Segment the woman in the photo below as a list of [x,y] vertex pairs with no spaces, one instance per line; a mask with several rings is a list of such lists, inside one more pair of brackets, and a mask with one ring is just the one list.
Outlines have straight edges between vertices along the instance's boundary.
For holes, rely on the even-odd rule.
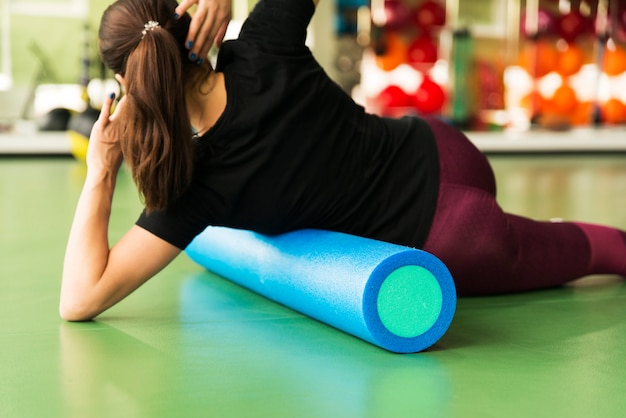
[[[68,241],[59,310],[66,320],[90,320],[132,292],[175,258],[206,225],[222,225],[273,234],[301,228],[330,229],[421,248],[438,256],[450,268],[460,295],[513,292],[556,286],[591,273],[626,274],[626,234],[614,228],[584,224],[539,222],[503,213],[495,201],[495,179],[486,158],[458,131],[434,119],[407,118],[392,120],[366,114],[326,76],[305,45],[306,30],[317,0],[261,0],[243,26],[239,39],[222,44],[215,72],[203,58],[210,39],[220,41],[229,7],[216,7],[224,1],[201,2],[193,21],[185,12],[194,0],[178,5],[172,0],[120,0],[105,11],[99,35],[101,56],[127,91],[113,115],[109,117],[112,98],[106,102],[91,135],[87,159],[88,171]],[[107,233],[113,190],[123,155],[147,207],[123,238],[109,249]]]

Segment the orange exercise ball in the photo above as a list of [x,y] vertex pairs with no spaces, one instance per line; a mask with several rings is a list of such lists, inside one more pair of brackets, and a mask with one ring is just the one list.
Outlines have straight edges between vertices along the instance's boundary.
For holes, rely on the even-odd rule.
[[557,69],[558,61],[558,53],[554,45],[550,42],[543,40],[539,40],[534,42],[530,41],[525,44],[519,58],[520,65],[533,77],[540,78]]
[[585,61],[585,56],[583,50],[577,45],[573,43],[568,43],[563,49],[558,51],[558,58],[556,71],[563,77],[569,77],[579,72]]
[[617,124],[621,123],[626,122],[626,104],[615,98],[611,98],[605,102],[600,105],[600,111],[603,122],[609,124]]
[[604,73],[610,76],[615,76],[621,74],[626,71],[626,49],[617,45],[613,44],[613,45],[605,47],[604,52],[603,58],[602,69]]
[[407,52],[407,46],[400,36],[389,31],[385,36],[385,49],[383,54],[375,56],[376,65],[384,71],[390,71],[396,68],[400,65],[406,62]]
[[591,124],[593,120],[594,103],[590,101],[586,101],[579,103],[569,117],[570,123],[575,126],[582,126]]
[[562,115],[567,115],[572,113],[576,108],[578,104],[578,99],[576,93],[573,88],[566,84],[564,84],[555,90],[555,91],[550,101],[550,109],[556,113]]
[[533,91],[527,95],[522,98],[520,102],[520,106],[528,111],[531,117],[541,113],[545,110],[546,104],[546,99],[537,91]]

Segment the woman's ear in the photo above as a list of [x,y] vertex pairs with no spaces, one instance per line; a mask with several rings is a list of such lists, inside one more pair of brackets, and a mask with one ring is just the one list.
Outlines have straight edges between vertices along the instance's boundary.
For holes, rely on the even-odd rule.
[[126,91],[126,81],[124,77],[120,74],[115,74],[115,79],[121,84],[123,91]]

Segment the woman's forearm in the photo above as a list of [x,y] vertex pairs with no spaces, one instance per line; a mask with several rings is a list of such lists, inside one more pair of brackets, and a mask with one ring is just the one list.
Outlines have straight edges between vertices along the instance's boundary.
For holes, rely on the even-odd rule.
[[101,309],[98,305],[98,301],[94,299],[94,291],[106,268],[109,255],[108,229],[111,209],[111,204],[117,175],[117,171],[101,169],[89,171],[78,202],[67,245],[64,263],[60,303],[60,313],[63,318],[69,320],[82,320],[89,319],[97,314]]
[[122,162],[122,156],[115,132],[109,125],[114,124],[125,99],[120,101],[114,114],[110,112],[114,96],[110,95],[105,101],[98,119],[92,128],[86,160],[88,169],[87,176],[78,202],[67,245],[64,263],[59,309],[62,318],[72,321],[90,320],[124,298],[152,277],[176,257],[181,250],[141,228],[135,225],[113,246],[109,247],[108,232],[112,201],[118,172]]

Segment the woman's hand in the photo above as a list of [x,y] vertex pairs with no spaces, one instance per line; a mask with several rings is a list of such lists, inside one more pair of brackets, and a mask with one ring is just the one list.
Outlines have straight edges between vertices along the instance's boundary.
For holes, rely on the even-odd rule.
[[192,5],[196,4],[197,8],[192,18],[187,39],[187,46],[190,51],[189,57],[192,61],[203,60],[207,55],[209,50],[214,42],[219,47],[222,43],[229,22],[232,16],[232,0],[183,0],[175,10],[175,15],[180,16],[186,12]]
[[110,250],[109,246],[108,229],[117,175],[122,159],[121,150],[111,128],[124,105],[124,98],[120,102],[111,116],[111,109],[114,96],[109,96],[104,103],[99,117],[92,129],[87,156],[88,169],[84,185],[78,201],[68,241],[64,263],[60,303],[60,314],[65,320],[78,321],[91,319],[121,300],[158,272],[179,254],[181,250],[141,228],[135,224]]
[[124,97],[116,107],[114,114],[111,114],[112,103],[115,97],[113,93],[106,98],[103,104],[100,115],[93,127],[91,132],[90,137],[86,160],[89,171],[95,171],[109,173],[115,173],[118,171],[122,161],[122,153],[117,139],[111,135],[111,124],[119,113],[125,99]]

